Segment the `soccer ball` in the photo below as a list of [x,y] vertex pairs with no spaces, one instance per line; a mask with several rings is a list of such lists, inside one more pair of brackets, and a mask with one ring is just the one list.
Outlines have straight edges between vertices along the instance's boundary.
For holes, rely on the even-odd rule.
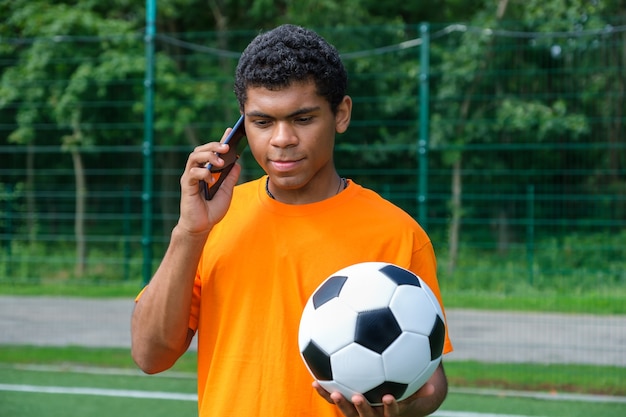
[[383,395],[392,394],[399,402],[414,393],[433,375],[441,360],[445,335],[445,328],[443,312],[436,297],[424,282],[412,272],[393,264],[378,262],[366,262],[349,266],[328,277],[313,293],[304,308],[299,327],[299,348],[305,364],[312,375],[324,389],[330,392],[340,391],[348,401],[356,393],[362,394],[371,405],[381,405]]

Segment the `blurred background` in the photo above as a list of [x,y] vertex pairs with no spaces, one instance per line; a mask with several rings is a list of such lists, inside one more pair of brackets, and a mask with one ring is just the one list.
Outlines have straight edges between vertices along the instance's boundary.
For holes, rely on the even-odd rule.
[[[355,102],[351,128],[337,140],[336,161],[340,174],[375,190],[413,215],[431,236],[438,257],[440,282],[446,306],[457,314],[477,310],[593,315],[594,319],[621,317],[626,313],[626,107],[626,3],[622,1],[443,1],[399,2],[384,0],[293,1],[163,0],[141,3],[127,0],[89,1],[12,0],[0,2],[0,292],[4,294],[86,294],[130,297],[148,281],[166,247],[171,229],[178,219],[179,181],[188,153],[199,144],[219,139],[225,128],[236,121],[239,112],[231,84],[240,52],[257,33],[285,22],[314,28],[339,49],[349,73],[349,93]],[[243,181],[263,175],[251,155],[243,154]],[[624,339],[605,346],[611,353],[626,357]],[[624,381],[624,363],[611,367],[616,379]],[[607,373],[605,368],[587,372],[589,381]],[[603,391],[624,395],[623,387]],[[582,350],[589,358],[603,353]]]

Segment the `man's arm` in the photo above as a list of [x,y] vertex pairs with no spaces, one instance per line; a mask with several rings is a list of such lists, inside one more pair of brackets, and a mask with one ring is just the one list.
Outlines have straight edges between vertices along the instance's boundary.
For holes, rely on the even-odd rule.
[[[132,357],[140,368],[147,373],[156,373],[168,369],[186,351],[194,334],[189,328],[189,323],[195,274],[207,238],[211,230],[225,215],[230,204],[233,190],[241,170],[240,165],[235,165],[210,202],[205,200],[199,186],[199,181],[205,181],[209,184],[215,182],[205,166],[208,162],[220,168],[224,163],[217,153],[228,151],[228,146],[215,141],[198,147],[190,154],[180,181],[181,188],[180,216],[176,226],[172,231],[170,243],[162,262],[144,292],[139,298],[132,315],[131,328]],[[227,129],[224,136],[231,130]]]
[[399,407],[401,411],[398,415],[407,416],[426,416],[432,414],[439,408],[446,398],[448,391],[448,384],[442,361],[427,383],[432,385],[433,389],[429,395],[421,396],[419,391],[412,396],[401,402]]
[[159,267],[148,286],[137,302],[132,315],[131,326],[132,357],[139,367],[145,372],[150,374],[160,372],[170,368],[187,349],[193,337],[193,331],[188,327],[194,280],[197,266],[207,234],[189,235],[177,226],[173,230],[169,247]]

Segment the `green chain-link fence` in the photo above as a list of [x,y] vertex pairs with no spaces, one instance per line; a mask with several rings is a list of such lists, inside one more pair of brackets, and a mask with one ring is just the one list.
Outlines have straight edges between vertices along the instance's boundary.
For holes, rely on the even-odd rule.
[[[349,91],[355,103],[350,130],[338,138],[336,158],[340,173],[381,193],[420,220],[433,239],[440,266],[440,278],[446,291],[575,295],[585,290],[619,296],[626,282],[626,25],[571,32],[528,32],[512,23],[496,30],[458,24],[372,27],[319,30],[341,51],[350,75]],[[144,281],[143,262],[155,268],[178,214],[178,180],[190,150],[199,143],[220,138],[223,129],[236,120],[237,106],[232,90],[232,77],[239,53],[255,34],[251,32],[156,34],[154,38],[154,120],[146,122],[146,70],[144,38],[133,35],[2,40],[0,122],[0,283],[38,283]],[[247,153],[243,156],[244,180],[262,173]],[[154,130],[154,149],[145,149],[145,127]],[[154,248],[154,259],[143,259],[142,243]],[[143,179],[149,174],[154,184],[147,190]],[[146,170],[146,156],[152,159],[153,169]],[[153,227],[146,237],[144,220]]]

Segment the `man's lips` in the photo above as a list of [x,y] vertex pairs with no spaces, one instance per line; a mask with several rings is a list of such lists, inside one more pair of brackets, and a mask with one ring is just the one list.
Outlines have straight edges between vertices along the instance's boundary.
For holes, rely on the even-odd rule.
[[293,170],[300,162],[302,160],[270,160],[270,163],[275,170],[279,172],[284,172]]

